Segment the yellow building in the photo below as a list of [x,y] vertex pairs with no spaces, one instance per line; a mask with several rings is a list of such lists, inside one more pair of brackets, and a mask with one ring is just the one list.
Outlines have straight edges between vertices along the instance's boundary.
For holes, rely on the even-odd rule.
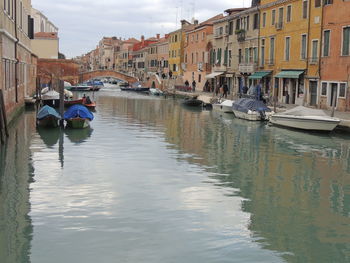
[[184,54],[185,33],[186,31],[191,29],[192,28],[192,24],[191,24],[185,20],[181,20],[181,28],[173,32],[169,33],[169,71],[171,71],[173,76],[182,76],[183,72]]
[[319,81],[319,60],[322,16],[322,7],[319,0],[290,0],[284,1],[262,0],[260,8],[260,44],[259,67],[268,71],[272,71],[273,79],[271,82],[273,89],[273,95],[277,97],[278,101],[283,103],[303,105],[316,105],[318,98],[317,92]]

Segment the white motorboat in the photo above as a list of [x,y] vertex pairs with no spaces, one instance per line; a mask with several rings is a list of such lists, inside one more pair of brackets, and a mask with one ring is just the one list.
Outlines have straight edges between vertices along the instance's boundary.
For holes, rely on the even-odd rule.
[[220,103],[213,104],[213,110],[214,110],[225,113],[229,113],[233,114],[232,107],[234,101],[230,100],[226,100]]
[[340,123],[340,119],[328,116],[323,110],[312,109],[301,106],[299,106],[281,113],[270,115],[270,122],[273,124],[291,128],[315,131],[331,131]]
[[242,98],[238,100],[233,102],[232,106],[232,110],[235,116],[235,117],[251,121],[264,121],[269,119],[269,116],[273,114],[273,113],[270,108],[269,108],[261,101],[253,99],[247,98]]
[[160,89],[156,88],[150,88],[149,91],[151,95],[158,96],[163,95],[163,93]]

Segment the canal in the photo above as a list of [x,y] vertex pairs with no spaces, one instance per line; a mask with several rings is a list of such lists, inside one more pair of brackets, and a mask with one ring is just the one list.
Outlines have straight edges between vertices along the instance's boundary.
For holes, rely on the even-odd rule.
[[125,93],[112,88],[96,92],[97,110],[90,129],[69,131],[35,129],[35,112],[22,113],[11,130],[11,135],[6,146],[1,148],[0,157],[0,263],[30,262],[34,263],[89,262],[303,262],[350,262],[350,137],[343,134],[321,135],[310,134],[234,119],[230,116],[222,116],[209,111],[198,111],[182,107],[177,100]]

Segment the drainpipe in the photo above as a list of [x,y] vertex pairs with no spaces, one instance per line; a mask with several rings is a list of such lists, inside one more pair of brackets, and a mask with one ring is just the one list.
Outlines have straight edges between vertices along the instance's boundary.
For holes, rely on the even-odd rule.
[[19,40],[18,35],[17,9],[17,1],[14,1],[14,8],[15,30],[15,39],[16,39],[14,48],[15,56],[15,61],[16,59],[15,66],[15,93],[16,103],[18,103],[18,68],[19,62],[18,55],[17,53]]
[[[308,76],[309,74],[309,60],[310,42],[310,33],[311,15],[311,2],[310,0],[306,3],[308,3],[308,23],[307,40],[307,52],[306,57],[307,61],[306,62],[306,68]],[[306,89],[306,80],[304,76],[304,99],[303,105],[305,105],[305,98],[306,90],[308,95],[309,95],[309,93]],[[310,88],[308,84],[308,89],[309,91],[309,87]],[[299,88],[299,85],[298,86]]]
[[322,63],[322,47],[323,39],[324,21],[324,6],[321,0],[321,22],[320,20],[321,26],[320,42],[319,57],[318,65],[319,83],[317,93],[317,104],[319,109],[320,107],[320,103],[319,98],[320,96],[319,91],[322,86],[321,87],[321,82],[322,78],[321,77],[322,73],[321,69]]

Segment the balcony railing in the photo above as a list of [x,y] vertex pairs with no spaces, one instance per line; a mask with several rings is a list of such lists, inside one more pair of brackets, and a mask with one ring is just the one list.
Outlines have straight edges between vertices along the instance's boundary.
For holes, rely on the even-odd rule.
[[246,33],[245,30],[238,30],[237,32],[236,30],[237,40],[238,42],[242,42],[245,41],[246,37]]
[[276,30],[281,30],[283,27],[283,22],[278,22],[274,24],[276,25],[275,26]]
[[311,57],[313,58],[309,58],[309,64],[313,65],[318,64],[319,60],[319,58],[317,57]]
[[257,64],[255,63],[242,63],[240,64],[239,65],[239,71],[243,73],[251,73],[255,72],[257,68]]
[[274,65],[275,61],[274,63],[274,59],[267,59],[266,62],[266,64],[270,66],[273,65]]

